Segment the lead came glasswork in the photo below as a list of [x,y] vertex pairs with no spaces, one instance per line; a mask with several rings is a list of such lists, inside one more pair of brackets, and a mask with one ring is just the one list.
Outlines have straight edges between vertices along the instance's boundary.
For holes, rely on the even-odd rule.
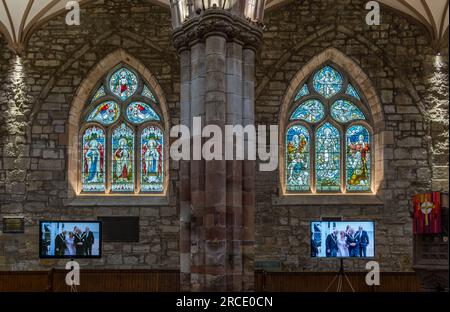
[[119,192],[130,192],[134,191],[134,131],[123,122],[119,127],[114,130],[112,134],[112,191]]
[[128,106],[127,111],[127,118],[132,122],[136,124],[140,124],[150,120],[158,121],[161,119],[160,118],[156,112],[148,105],[142,102],[133,102]]
[[84,132],[82,140],[82,166],[81,170],[82,182],[82,188],[83,192],[101,192],[105,191],[105,138],[105,134],[103,130],[95,125],[86,129]]
[[346,188],[350,191],[369,191],[371,188],[370,181],[371,183],[371,160],[370,153],[371,149],[370,144],[370,135],[368,130],[362,125],[354,125],[347,130],[346,137],[346,147],[347,151],[346,164]]
[[315,138],[316,140],[316,159],[315,163],[316,167],[316,187],[317,191],[340,191],[340,135],[338,130],[330,123],[326,123],[317,130]]
[[150,99],[155,103],[159,103],[158,102],[156,98],[153,93],[147,85],[144,85],[143,91],[142,92],[142,96],[146,97]]
[[303,103],[296,109],[291,118],[291,120],[303,120],[311,123],[315,123],[323,119],[325,112],[323,104],[319,101],[314,99],[313,100],[309,100]]
[[124,101],[133,95],[136,91],[138,87],[138,80],[135,74],[129,70],[125,68],[121,68],[112,75],[110,79],[110,88],[111,92],[117,96],[123,101]]
[[294,100],[295,101],[297,101],[303,97],[309,94],[310,93],[308,87],[306,83],[299,91],[296,96]]
[[100,86],[98,90],[96,92],[91,101],[91,103],[92,103],[101,98],[105,96],[106,96],[106,94],[104,86],[102,86],[104,85]]
[[151,126],[146,128],[142,131],[141,138],[141,191],[146,192],[163,192],[164,165],[163,154],[164,147],[163,132],[157,127]]
[[289,128],[286,135],[286,189],[289,191],[310,191],[310,138],[308,130],[304,126],[296,125]]
[[363,114],[359,108],[349,101],[345,100],[338,100],[332,105],[331,112],[332,117],[337,121],[343,123],[345,123],[356,120],[364,120],[365,118],[364,114]]
[[110,125],[117,121],[118,118],[120,113],[119,107],[117,103],[113,101],[107,101],[97,106],[90,114],[87,119],[87,121],[95,121],[100,123],[104,125]]
[[313,86],[315,90],[326,98],[330,98],[341,91],[343,82],[343,79],[340,73],[331,67],[327,66],[322,69],[318,71],[315,75],[313,79]]
[[351,84],[348,84],[347,90],[346,93],[347,94],[359,100],[361,100],[361,99],[358,93]]

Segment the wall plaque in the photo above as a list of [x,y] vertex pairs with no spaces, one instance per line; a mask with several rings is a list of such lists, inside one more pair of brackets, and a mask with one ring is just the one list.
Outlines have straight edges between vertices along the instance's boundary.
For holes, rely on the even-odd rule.
[[139,217],[98,217],[98,220],[102,222],[102,236],[103,242],[139,242]]
[[3,217],[3,233],[23,233],[25,232],[25,228],[24,217],[19,217],[13,216],[15,217]]

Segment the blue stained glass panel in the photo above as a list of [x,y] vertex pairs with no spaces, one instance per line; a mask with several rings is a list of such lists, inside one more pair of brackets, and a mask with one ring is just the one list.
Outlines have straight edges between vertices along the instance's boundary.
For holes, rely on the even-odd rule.
[[138,78],[134,73],[129,70],[125,68],[121,68],[114,73],[111,77],[109,83],[111,92],[121,99],[123,101],[132,96],[136,91],[138,87]]
[[144,85],[143,91],[142,92],[142,96],[146,97],[150,99],[155,103],[159,103],[158,102],[156,98],[153,93],[147,85]]
[[134,134],[133,130],[123,123],[113,131],[112,136],[112,183],[111,190],[117,192],[134,192]]
[[310,138],[309,133],[306,127],[300,125],[296,125],[289,128],[286,135],[286,190],[291,191],[310,191]]
[[303,97],[309,94],[310,94],[309,90],[307,85],[305,84],[298,92],[294,100],[295,101],[297,101]]
[[101,98],[107,95],[106,94],[103,84],[102,86],[100,86],[98,90],[96,92],[92,98],[91,103],[92,103]]
[[340,191],[340,143],[341,145],[339,132],[331,123],[326,123],[318,129],[315,136],[316,142],[316,158],[315,162],[316,170],[315,168],[316,176],[316,191]]
[[359,100],[361,100],[360,96],[359,95],[355,88],[350,84],[349,83],[346,93],[347,94]]
[[323,119],[325,112],[323,104],[317,100],[313,99],[305,102],[300,105],[295,111],[292,115],[291,120],[303,120],[311,123],[315,123]]
[[343,81],[341,74],[330,66],[326,66],[315,74],[313,80],[313,86],[315,90],[326,98],[330,98],[341,91],[342,87]]
[[365,118],[364,114],[363,114],[359,108],[349,101],[345,100],[338,100],[332,105],[331,112],[332,117],[337,121],[342,123],[346,123],[355,120],[364,120]]
[[82,139],[82,165],[81,172],[82,188],[83,192],[105,192],[105,135],[104,131],[100,128],[96,126],[92,126],[85,130]]
[[152,120],[158,121],[161,119],[160,118],[156,112],[148,105],[142,102],[133,102],[128,106],[127,111],[127,116],[130,121],[137,124],[140,124],[144,122]]
[[370,153],[371,149],[370,142],[370,135],[368,130],[362,125],[354,125],[347,130],[346,137],[346,147],[347,151],[346,164],[346,188],[350,191],[369,191],[371,188],[371,158]]
[[87,121],[95,121],[100,123],[104,125],[109,125],[113,123],[118,119],[120,112],[120,111],[119,107],[117,103],[113,101],[108,101],[98,105],[89,115],[87,119]]
[[163,192],[164,170],[164,140],[163,133],[160,128],[152,126],[143,129],[141,136],[141,192]]

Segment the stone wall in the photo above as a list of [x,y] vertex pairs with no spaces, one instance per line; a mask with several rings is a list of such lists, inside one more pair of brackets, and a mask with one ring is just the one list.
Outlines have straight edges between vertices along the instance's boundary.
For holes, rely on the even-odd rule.
[[[39,261],[38,256],[38,220],[43,219],[95,220],[99,216],[140,216],[140,242],[131,244],[104,243],[102,260],[80,260],[81,266],[112,268],[136,268],[177,269],[179,264],[178,252],[179,228],[177,208],[178,179],[176,170],[170,171],[169,198],[165,200],[145,198],[148,204],[113,206],[107,203],[98,206],[84,205],[73,206],[66,200],[68,195],[67,151],[69,110],[78,88],[87,75],[102,59],[121,48],[138,60],[155,76],[163,91],[171,118],[170,124],[178,124],[179,108],[179,67],[177,55],[171,44],[171,27],[169,10],[158,6],[154,6],[143,0],[139,1],[108,0],[100,1],[83,9],[81,13],[81,26],[66,26],[64,16],[56,18],[44,25],[32,36],[25,52],[21,58],[14,57],[0,37],[0,89],[1,117],[0,208],[0,216],[23,215],[26,221],[26,231],[24,235],[0,234],[0,270],[32,270],[64,265],[65,261]],[[171,164],[172,170],[177,168]]]
[[[330,197],[324,196],[315,196],[313,205],[310,201],[303,203],[302,196],[284,201],[280,196],[279,174],[258,172],[257,176],[256,261],[260,267],[297,271],[328,270],[336,267],[337,262],[310,258],[310,244],[309,221],[327,217],[340,217],[344,220],[374,220],[376,224],[376,259],[384,271],[412,271],[413,262],[412,207],[411,198],[413,194],[434,190],[448,192],[448,50],[441,51],[439,69],[435,65],[436,55],[425,29],[383,7],[382,12],[382,25],[369,27],[365,22],[365,0],[328,0],[318,1],[307,0],[293,2],[265,15],[266,30],[257,68],[256,113],[256,122],[260,124],[280,124],[280,104],[294,76],[309,62],[319,65],[317,56],[329,48],[337,49],[349,58],[340,65],[348,70],[355,62],[369,78],[382,104],[385,131],[382,142],[382,154],[384,170],[378,167],[384,174],[384,180],[377,194],[383,203],[372,203],[361,205],[362,200],[348,195],[340,204],[329,204]],[[358,260],[348,260],[345,265],[356,270],[364,270],[365,262]]]

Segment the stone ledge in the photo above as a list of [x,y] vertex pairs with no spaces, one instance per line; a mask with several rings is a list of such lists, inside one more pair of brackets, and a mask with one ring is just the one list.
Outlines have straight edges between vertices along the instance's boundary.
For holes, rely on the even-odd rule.
[[275,206],[297,206],[301,205],[305,206],[336,205],[384,205],[384,201],[376,195],[368,194],[300,194],[296,195],[285,195],[279,196],[272,198],[272,204]]
[[68,200],[65,204],[65,206],[76,206],[74,207],[82,206],[86,207],[99,206],[128,206],[126,207],[135,206],[168,206],[171,204],[166,196],[141,196],[137,195],[133,196],[116,196],[78,196],[72,200]]

